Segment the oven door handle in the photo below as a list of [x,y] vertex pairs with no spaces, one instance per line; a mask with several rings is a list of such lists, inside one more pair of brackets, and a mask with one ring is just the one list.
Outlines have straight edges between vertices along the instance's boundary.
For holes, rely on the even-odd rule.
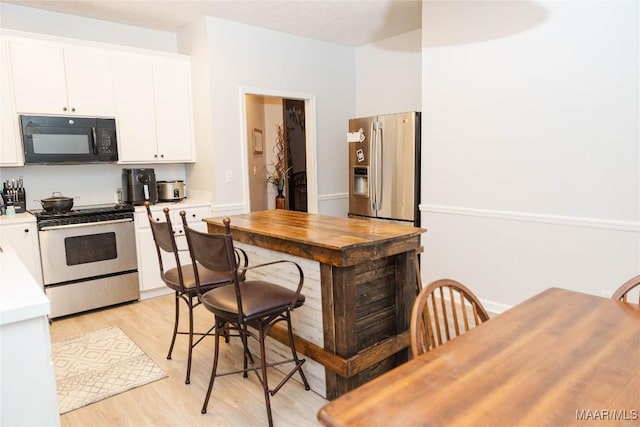
[[112,220],[84,223],[74,224],[70,224],[54,226],[42,227],[39,231],[47,231],[64,229],[75,228],[96,226],[100,226],[120,223],[133,222],[133,218],[128,218],[124,219]]

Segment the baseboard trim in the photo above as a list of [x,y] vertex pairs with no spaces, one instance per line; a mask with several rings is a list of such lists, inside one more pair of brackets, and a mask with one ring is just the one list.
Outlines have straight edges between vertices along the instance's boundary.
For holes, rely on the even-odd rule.
[[245,205],[241,203],[236,204],[232,204],[216,205],[212,206],[212,216],[228,216],[245,213]]
[[163,284],[163,285],[157,288],[148,290],[142,290],[140,293],[140,301],[161,296],[167,295],[173,293],[174,291]]
[[598,229],[613,231],[640,233],[640,222],[614,221],[594,218],[574,217],[555,215],[549,215],[520,212],[466,208],[438,205],[425,205],[419,207],[421,212],[454,215],[468,216],[504,220],[534,223],[540,223],[563,226]]
[[511,308],[511,306],[499,303],[492,301],[481,299],[481,302],[483,306],[491,316],[500,314]]
[[346,193],[332,193],[334,194],[330,194],[320,195],[318,198],[319,201],[323,201],[341,199],[348,199],[350,194]]

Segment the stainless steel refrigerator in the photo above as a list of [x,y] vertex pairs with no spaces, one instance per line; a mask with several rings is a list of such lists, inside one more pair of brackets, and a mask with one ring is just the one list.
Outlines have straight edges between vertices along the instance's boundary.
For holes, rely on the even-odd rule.
[[421,114],[417,112],[408,112],[353,119],[349,120],[349,132],[347,136],[349,148],[349,216],[356,216],[400,221],[409,225],[420,226],[420,218],[418,206],[420,201],[420,146]]

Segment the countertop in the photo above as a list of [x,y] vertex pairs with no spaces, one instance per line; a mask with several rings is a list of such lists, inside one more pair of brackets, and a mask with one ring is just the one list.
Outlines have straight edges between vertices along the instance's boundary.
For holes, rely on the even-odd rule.
[[[182,206],[188,207],[191,206],[200,206],[205,205],[210,206],[210,201],[191,199],[184,199],[176,202],[159,202],[150,206],[152,210],[167,207],[173,210],[181,207]],[[138,205],[135,208],[135,213],[147,211],[144,205]]]
[[[378,259],[419,247],[420,236],[426,229],[390,222],[356,218],[348,218],[277,209],[230,216],[233,240],[284,252],[336,266],[346,266],[358,264],[368,259]],[[204,218],[210,232],[223,232],[223,217]]]
[[22,224],[25,223],[35,223],[36,219],[32,214],[24,212],[26,213],[17,213],[13,215],[0,215],[0,225]]
[[[50,303],[44,292],[14,251],[11,245],[0,237],[0,326],[48,315],[50,311]],[[24,215],[33,217],[29,214],[15,214],[16,217]],[[21,220],[18,217],[11,220]]]

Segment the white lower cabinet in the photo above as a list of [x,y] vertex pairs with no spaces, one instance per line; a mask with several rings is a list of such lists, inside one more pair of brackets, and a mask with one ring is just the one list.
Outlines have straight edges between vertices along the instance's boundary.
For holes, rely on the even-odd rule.
[[[135,219],[137,252],[141,297],[145,297],[144,292],[168,289],[161,279],[156,249],[145,208],[136,206],[136,215]],[[185,210],[188,223],[193,228],[204,232],[208,229],[202,219],[210,216],[211,208],[210,203],[184,202],[176,204],[161,204],[152,206],[152,213],[155,220],[165,221],[165,216],[163,211],[164,207],[169,207],[171,220],[178,248],[183,250],[180,254],[181,265],[186,265],[191,263],[181,218],[179,214],[181,210]],[[173,254],[168,254],[161,251],[165,270],[175,267],[175,260]]]
[[27,213],[18,215],[33,218],[28,222],[19,222],[8,220],[9,217],[4,217],[0,225],[0,232],[3,240],[9,242],[20,259],[40,286],[43,286],[40,258],[37,224],[34,217]]

